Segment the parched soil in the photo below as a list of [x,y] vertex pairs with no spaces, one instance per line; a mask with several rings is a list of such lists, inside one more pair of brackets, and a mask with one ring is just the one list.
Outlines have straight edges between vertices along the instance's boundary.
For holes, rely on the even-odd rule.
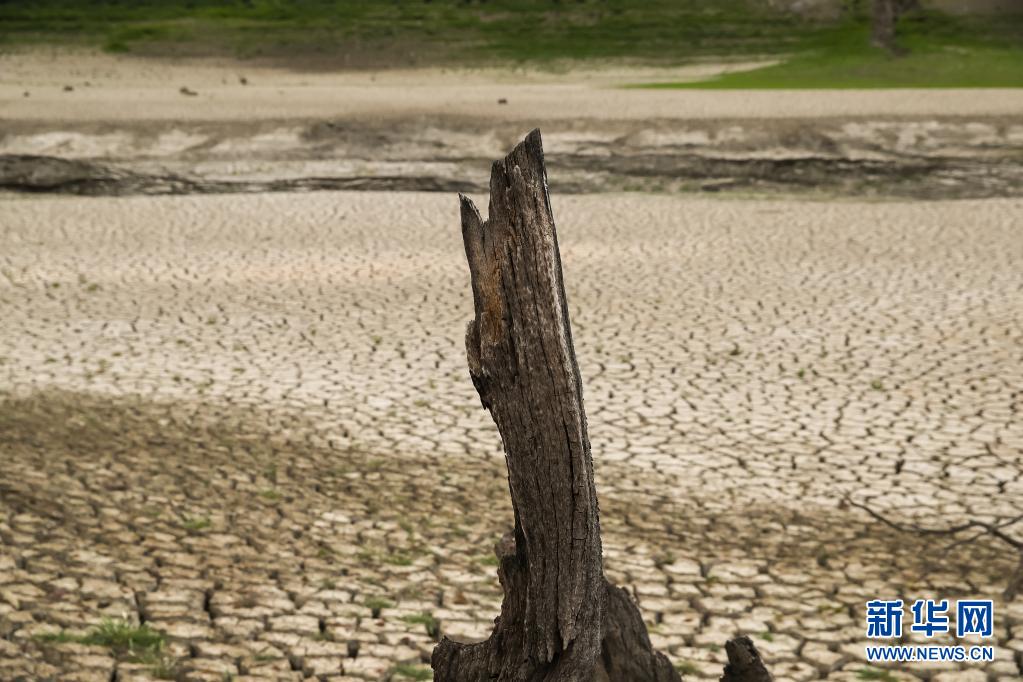
[[[5,201],[0,240],[0,586],[0,679],[145,679],[159,673],[190,679],[385,679],[421,675],[437,635],[476,639],[489,632],[500,602],[491,546],[511,522],[498,439],[468,380],[461,337],[472,307],[452,196],[426,193],[322,192],[148,197],[23,196]],[[632,194],[553,196],[593,444],[608,574],[636,595],[656,645],[692,677],[716,678],[723,662],[722,642],[739,630],[751,634],[781,680],[853,680],[887,674],[896,679],[1018,679],[1022,611],[999,597],[1016,558],[1001,545],[896,533],[845,502],[847,496],[895,519],[933,526],[1012,517],[1023,502],[1020,277],[1019,200],[889,202],[696,199]],[[983,667],[922,664],[879,673],[864,662],[866,599],[996,597],[996,661]],[[167,639],[160,665],[70,640],[108,616],[146,623]]]

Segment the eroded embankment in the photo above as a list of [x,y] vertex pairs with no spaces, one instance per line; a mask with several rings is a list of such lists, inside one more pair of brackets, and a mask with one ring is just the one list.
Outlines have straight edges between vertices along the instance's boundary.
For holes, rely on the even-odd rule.
[[[808,193],[925,198],[1019,197],[1023,191],[1023,123],[998,117],[974,119],[886,120],[823,119],[679,121],[542,121],[553,190],[564,193],[619,191],[676,192]],[[0,140],[0,187],[10,191],[105,195],[221,193],[278,191],[353,190],[483,191],[489,161],[521,133],[520,124],[477,120],[411,119],[400,121],[321,121],[301,122],[93,124],[55,128],[42,124],[14,124]]]

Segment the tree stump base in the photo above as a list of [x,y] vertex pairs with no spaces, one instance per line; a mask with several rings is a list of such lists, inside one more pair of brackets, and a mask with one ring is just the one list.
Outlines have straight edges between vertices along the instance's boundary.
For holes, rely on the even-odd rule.
[[[470,271],[475,314],[465,333],[469,373],[483,406],[491,412],[504,444],[515,527],[497,543],[498,574],[505,596],[490,639],[464,644],[444,638],[431,655],[435,679],[441,682],[505,681],[510,682],[679,682],[681,677],[664,655],[654,651],[637,606],[626,591],[607,582],[603,574],[599,518],[580,376],[573,346],[557,238],[548,195],[540,132],[536,129],[503,160],[494,163],[491,176],[489,217],[485,222],[469,198],[460,196],[463,239]],[[741,637],[725,646],[730,662],[722,679],[731,682],[764,682],[771,679],[750,639]]]

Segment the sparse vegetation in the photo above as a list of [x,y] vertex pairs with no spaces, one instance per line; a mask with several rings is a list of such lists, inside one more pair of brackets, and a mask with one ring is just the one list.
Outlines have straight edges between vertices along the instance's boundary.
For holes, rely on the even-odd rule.
[[195,0],[167,0],[158,3],[75,0],[40,0],[32,3],[0,3],[1,42],[15,44],[60,42],[92,45],[113,53],[170,54],[231,54],[242,57],[321,59],[347,65],[481,64],[495,61],[555,65],[564,60],[629,58],[662,63],[680,63],[708,57],[735,59],[777,57],[779,64],[750,72],[735,73],[701,84],[657,83],[657,87],[766,87],[1023,86],[1023,16],[952,18],[936,12],[913,11],[900,20],[899,35],[909,54],[899,60],[870,44],[866,2],[850,2],[842,20],[810,20],[754,0],[720,0],[711,4],[697,0],[587,0],[559,3],[548,0],[491,0],[477,6],[454,0],[380,3],[355,0],[321,0],[314,2]]
[[1023,50],[1020,39],[1023,34],[1023,14],[998,18],[997,22],[978,18],[950,17],[934,12],[916,12],[904,19],[900,40],[909,49],[905,55],[897,58],[870,43],[868,20],[861,14],[831,26],[821,27],[779,63],[754,70],[730,73],[708,81],[679,83],[650,83],[645,88],[754,89],[948,87],[1023,87]]
[[364,601],[364,605],[369,608],[373,617],[378,619],[383,609],[391,608],[395,605],[390,601],[384,598],[378,597],[369,597]]
[[140,625],[121,619],[105,619],[97,626],[82,634],[62,630],[58,632],[46,633],[36,636],[37,641],[56,645],[70,643],[108,648],[114,656],[122,660],[149,666],[150,672],[156,679],[175,679],[178,671],[176,661],[162,653],[165,642],[164,635],[144,624]]
[[422,624],[428,635],[435,638],[439,635],[439,623],[431,613],[423,612],[425,613],[413,614],[402,617],[403,621],[411,625]]
[[383,561],[389,564],[397,566],[410,566],[414,563],[412,557],[402,553],[391,553],[383,556]]
[[486,555],[482,555],[479,559],[479,563],[485,566],[490,566],[495,567],[499,565],[499,560],[495,555],[490,554]]
[[683,676],[691,675],[692,676],[697,676],[703,671],[695,664],[687,660],[683,660],[674,664],[675,669]]
[[212,524],[210,517],[185,517],[182,521],[182,527],[191,532],[198,532],[210,528]]
[[398,664],[392,670],[392,674],[397,676],[414,680],[433,680],[433,675],[432,670],[424,666],[404,664]]
[[867,667],[863,667],[857,673],[857,678],[863,680],[874,680],[882,682],[898,682],[897,678],[889,671]]

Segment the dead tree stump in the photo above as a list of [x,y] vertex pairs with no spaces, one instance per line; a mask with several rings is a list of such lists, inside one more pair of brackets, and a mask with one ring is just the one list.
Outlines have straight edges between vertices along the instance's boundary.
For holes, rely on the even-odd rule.
[[[603,573],[598,509],[579,371],[573,345],[555,226],[549,201],[540,132],[536,129],[503,160],[494,163],[491,176],[489,218],[485,222],[469,198],[460,195],[463,239],[470,271],[475,314],[465,333],[470,375],[484,407],[489,410],[503,439],[515,526],[496,546],[504,602],[490,639],[465,645],[444,638],[433,651],[432,666],[438,682],[512,681],[516,682],[608,680],[612,682],[675,682],[681,678],[665,656],[653,650],[637,606],[625,591],[606,582]],[[759,682],[769,678],[732,676],[728,682]],[[743,657],[736,669],[746,670],[748,648],[738,647]]]

